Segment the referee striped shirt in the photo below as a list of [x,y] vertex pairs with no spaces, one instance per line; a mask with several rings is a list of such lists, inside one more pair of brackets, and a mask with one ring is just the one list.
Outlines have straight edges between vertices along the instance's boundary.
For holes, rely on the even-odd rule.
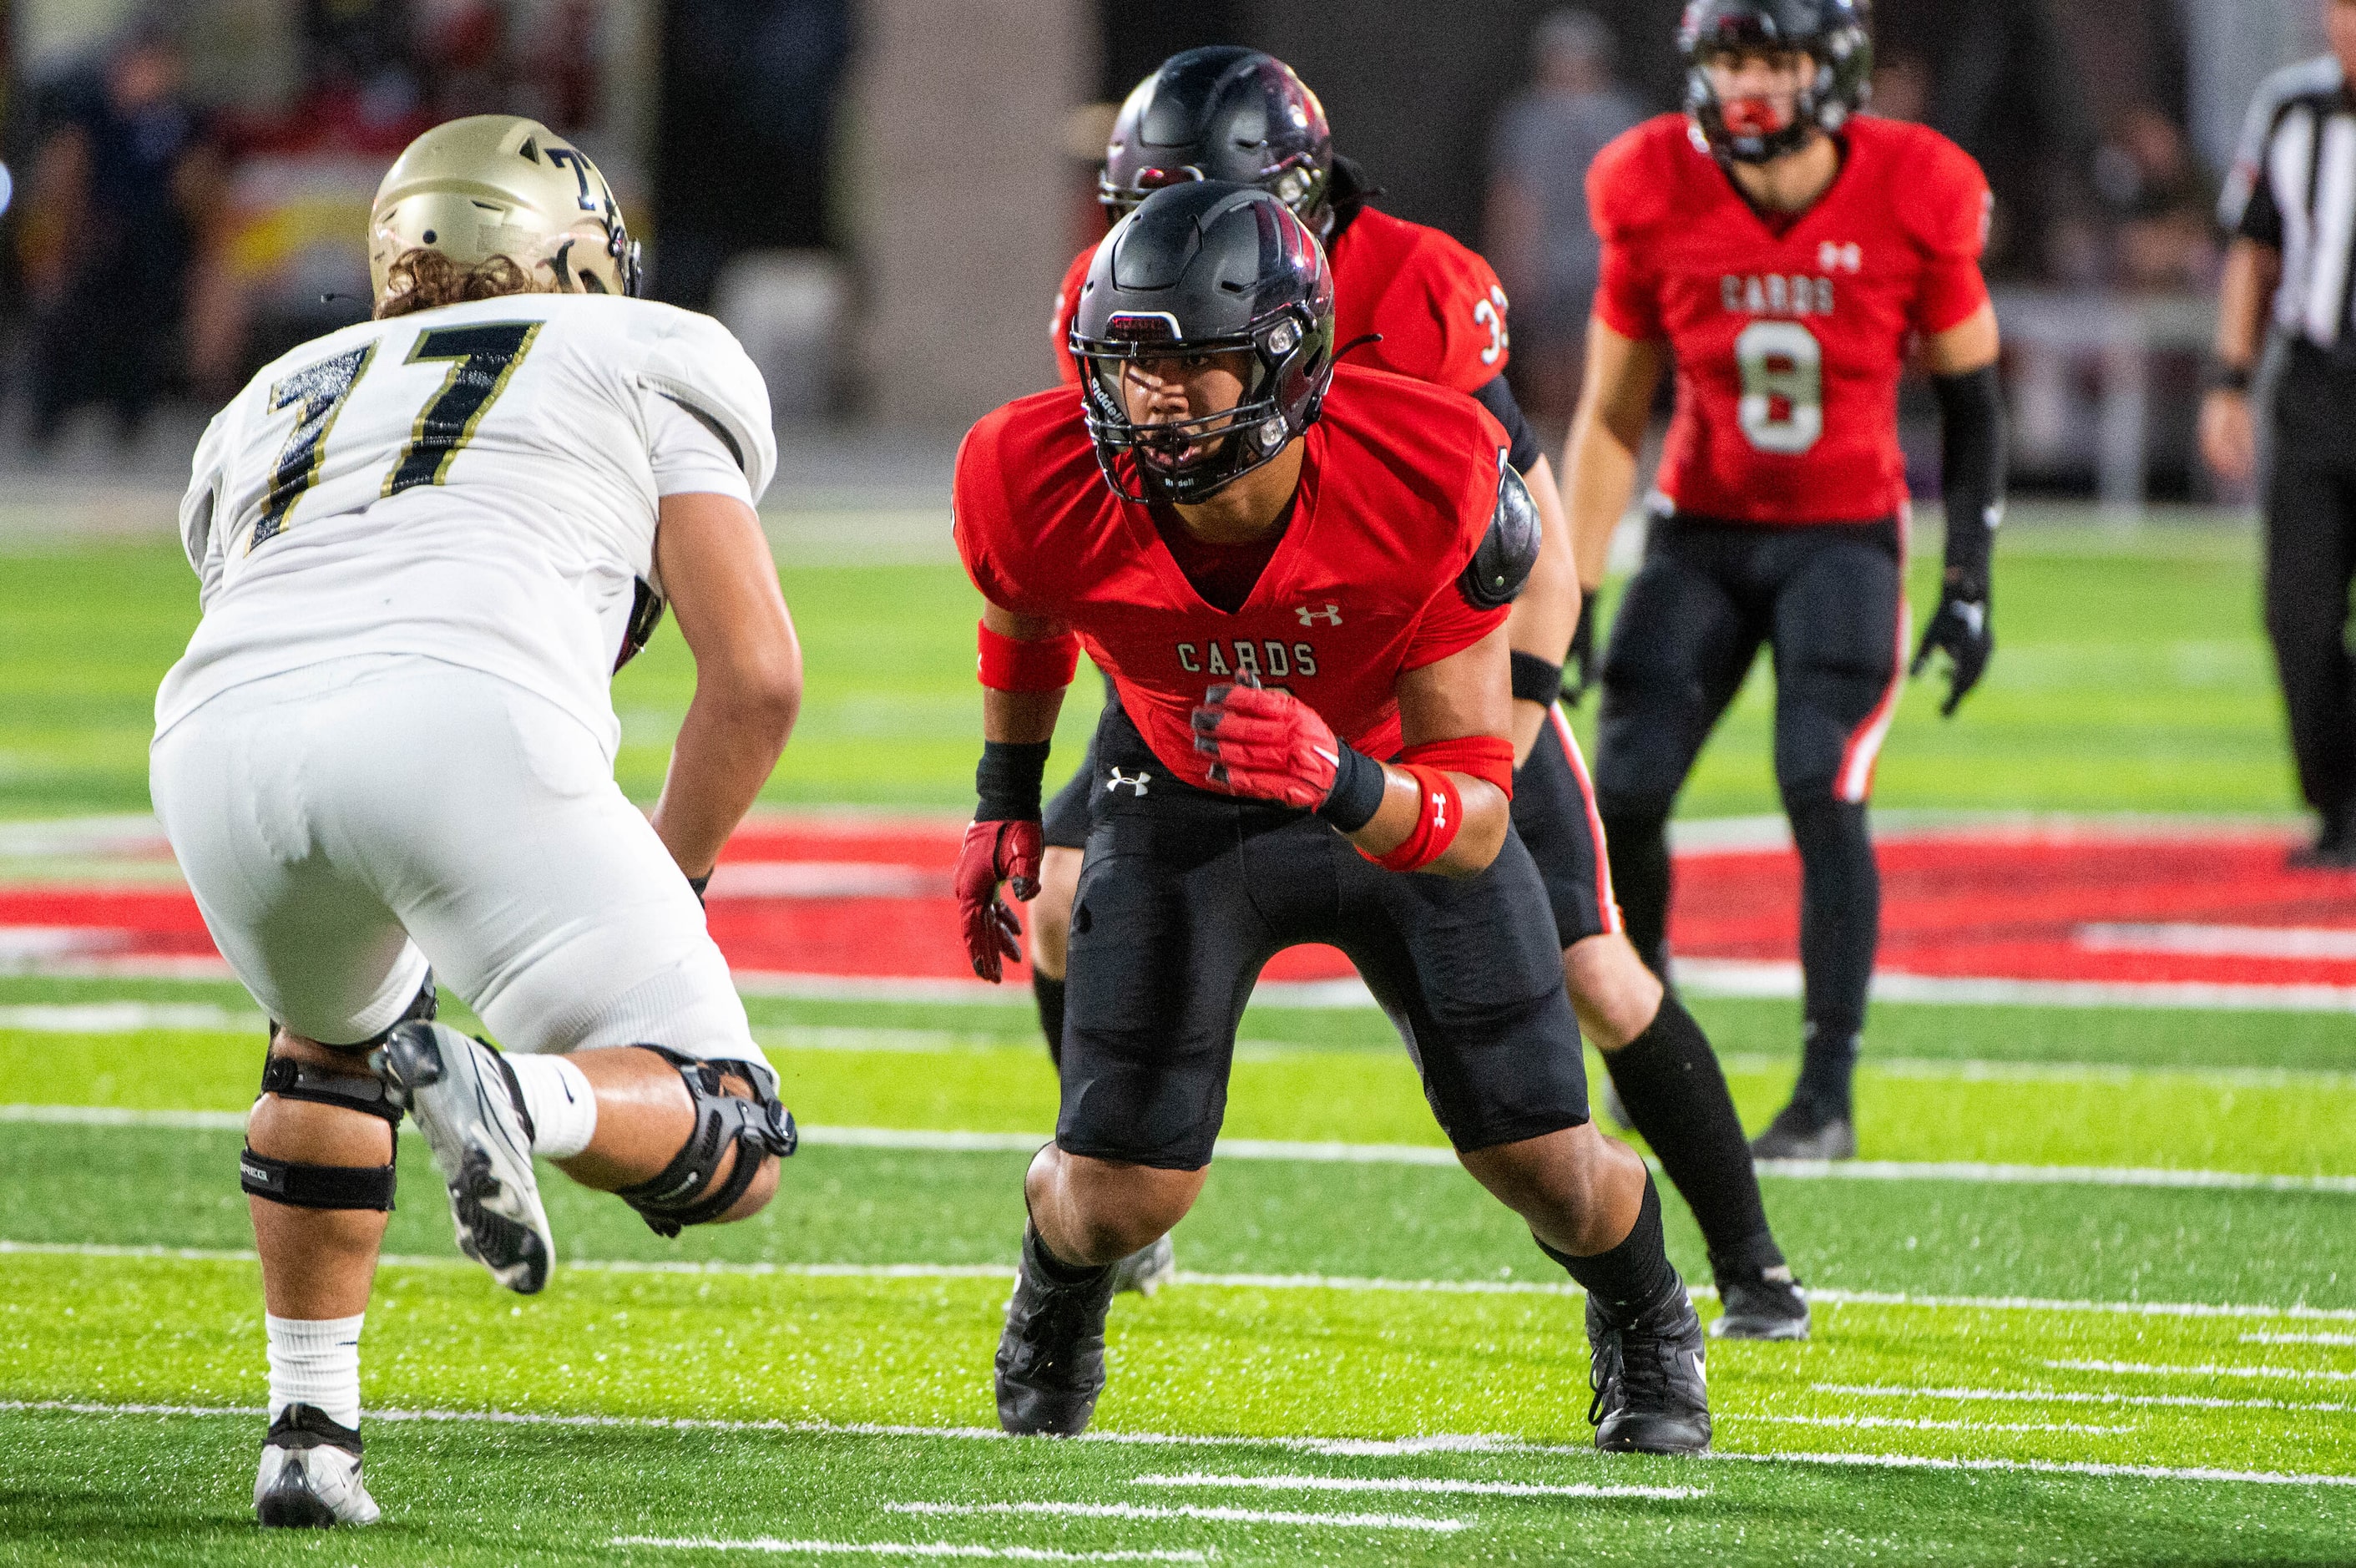
[[2356,102],[2338,59],[2329,56],[2284,69],[2265,81],[2252,105],[2234,168],[2222,195],[2220,216],[2227,231],[2281,252],[2282,280],[2274,303],[2274,320],[2282,332],[2324,349],[2356,349]]

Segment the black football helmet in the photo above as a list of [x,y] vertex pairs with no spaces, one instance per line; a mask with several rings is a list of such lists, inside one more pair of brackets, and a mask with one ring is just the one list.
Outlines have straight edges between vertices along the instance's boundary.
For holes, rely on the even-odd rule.
[[1172,184],[1214,179],[1257,186],[1278,197],[1323,241],[1333,223],[1329,196],[1333,163],[1331,135],[1322,104],[1290,68],[1265,53],[1235,46],[1211,46],[1174,54],[1133,90],[1119,112],[1099,179],[1098,199],[1116,220],[1131,211],[1152,190]]
[[[1869,99],[1873,65],[1869,0],[1689,0],[1680,28],[1680,48],[1687,73],[1687,107],[1698,140],[1720,161],[1763,163],[1803,147],[1815,132],[1837,133]],[[1801,91],[1794,114],[1787,125],[1767,125],[1740,113],[1731,117],[1711,84],[1707,67],[1712,56],[1730,50],[1797,50],[1811,56],[1817,66],[1813,81]]]
[[[1098,246],[1083,286],[1068,346],[1082,372],[1083,413],[1106,478],[1117,494],[1132,502],[1198,502],[1272,459],[1315,422],[1333,373],[1334,292],[1325,253],[1307,227],[1282,200],[1253,186],[1207,180],[1151,193]],[[1141,426],[1131,422],[1119,385],[1124,362],[1235,352],[1251,356],[1241,400],[1232,411]]]

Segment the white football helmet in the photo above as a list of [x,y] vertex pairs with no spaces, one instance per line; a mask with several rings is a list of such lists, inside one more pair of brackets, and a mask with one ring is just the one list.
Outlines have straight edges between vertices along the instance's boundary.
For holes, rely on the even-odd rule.
[[390,267],[412,249],[434,249],[463,269],[505,255],[552,292],[637,295],[640,280],[639,246],[631,237],[609,185],[588,156],[539,122],[516,116],[477,115],[448,122],[419,136],[397,158],[379,188],[370,219],[369,249],[374,299],[385,301]]

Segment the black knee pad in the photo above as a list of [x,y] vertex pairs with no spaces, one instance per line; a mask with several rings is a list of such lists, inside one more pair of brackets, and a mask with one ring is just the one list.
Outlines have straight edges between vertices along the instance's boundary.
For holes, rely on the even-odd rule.
[[[241,1187],[249,1194],[287,1206],[318,1209],[359,1209],[388,1211],[394,1208],[395,1167],[391,1162],[380,1166],[343,1166],[284,1161],[259,1155],[248,1144],[240,1155]],[[381,1079],[341,1074],[286,1057],[272,1056],[266,1060],[261,1085],[262,1093],[284,1100],[330,1105],[380,1118],[391,1128],[397,1128],[404,1111],[391,1099]]]
[[[755,1179],[764,1156],[793,1155],[798,1139],[793,1120],[776,1094],[774,1075],[756,1064],[733,1059],[702,1060],[656,1045],[640,1045],[676,1067],[688,1088],[696,1126],[677,1156],[653,1179],[616,1191],[659,1235],[675,1238],[683,1227],[714,1221],[737,1202]],[[733,1144],[739,1153],[728,1178],[714,1187],[713,1181],[723,1155]],[[722,1081],[729,1073],[740,1077],[752,1087],[750,1099],[729,1094]]]

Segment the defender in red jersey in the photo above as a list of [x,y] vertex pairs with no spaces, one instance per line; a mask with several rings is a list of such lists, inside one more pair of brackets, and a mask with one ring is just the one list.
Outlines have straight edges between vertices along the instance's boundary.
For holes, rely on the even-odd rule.
[[[1501,420],[1510,439],[1507,464],[1526,476],[1545,525],[1544,549],[1509,619],[1516,770],[1512,821],[1544,879],[1573,1008],[1610,1069],[1619,1112],[1647,1138],[1702,1229],[1725,1310],[1710,1326],[1714,1336],[1797,1339],[1808,1332],[1808,1307],[1771,1231],[1739,1118],[1705,1032],[1645,967],[1622,932],[1588,770],[1558,705],[1567,660],[1589,667],[1577,572],[1553,475],[1501,374],[1508,354],[1505,297],[1485,261],[1437,230],[1401,220],[1366,204],[1365,177],[1333,153],[1322,106],[1289,67],[1258,51],[1219,47],[1174,55],[1129,97],[1110,137],[1098,194],[1110,213],[1129,212],[1152,189],[1197,175],[1239,178],[1278,196],[1325,242],[1336,295],[1336,342],[1361,345],[1345,360],[1472,394]],[[1046,851],[1032,923],[1033,983],[1052,1056],[1062,1047],[1068,922],[1089,825],[1094,762],[1084,765],[1045,812]],[[1077,258],[1058,300],[1059,360],[1077,377],[1071,334],[1097,252]],[[1151,1289],[1175,1264],[1168,1239],[1119,1270],[1119,1288]]]
[[956,538],[988,606],[980,633],[986,745],[958,886],[975,971],[994,981],[1020,932],[997,891],[1036,892],[1047,737],[1084,645],[1119,686],[1096,738],[1088,851],[1076,904],[1056,1140],[1031,1165],[1023,1264],[995,1365],[1001,1422],[1010,1432],[1072,1434],[1085,1428],[1105,1380],[1102,1334],[1116,1264],[1164,1236],[1198,1195],[1218,1134],[1236,1029],[1257,972],[1285,946],[1329,941],[1350,954],[1411,1046],[1431,1106],[1467,1169],[1513,1208],[1589,1294],[1599,1447],[1687,1454],[1708,1444],[1702,1329],[1662,1248],[1658,1199],[1640,1161],[1589,1122],[1579,1039],[1552,936],[1530,919],[1546,892],[1508,818],[1514,779],[1504,620],[1539,550],[1540,522],[1495,420],[1463,397],[1375,371],[1335,370],[1332,282],[1314,236],[1277,198],[1249,187],[1205,181],[1155,192],[1113,232],[1096,257],[1075,336],[1086,374],[1080,392],[1045,392],[998,410],[970,432],[957,464]]
[[1901,585],[1909,497],[1897,435],[1897,386],[1911,357],[1931,372],[1944,413],[1947,555],[1944,590],[1912,666],[1943,650],[1951,660],[1950,714],[1987,664],[1989,564],[2005,475],[1996,321],[1978,267],[1991,202],[1972,159],[1934,132],[1858,115],[1872,65],[1862,0],[1693,0],[1683,22],[1689,112],[1642,125],[1609,147],[1590,173],[1590,200],[1604,250],[1584,399],[1567,455],[1569,503],[1584,570],[1597,575],[1631,491],[1655,388],[1666,358],[1676,364],[1676,407],[1657,483],[1644,565],[1626,595],[1605,660],[1597,791],[1631,937],[1664,974],[1669,878],[1665,821],[1697,754],[1763,644],[1772,649],[1777,685],[1775,771],[1804,867],[1801,949],[1806,993],[1804,1065],[1792,1101],[1752,1147],[1761,1157],[1846,1157],[1855,1152],[1850,1091],[1878,935],[1879,884],[1864,814],[1874,763],[1896,704],[1909,626]]

